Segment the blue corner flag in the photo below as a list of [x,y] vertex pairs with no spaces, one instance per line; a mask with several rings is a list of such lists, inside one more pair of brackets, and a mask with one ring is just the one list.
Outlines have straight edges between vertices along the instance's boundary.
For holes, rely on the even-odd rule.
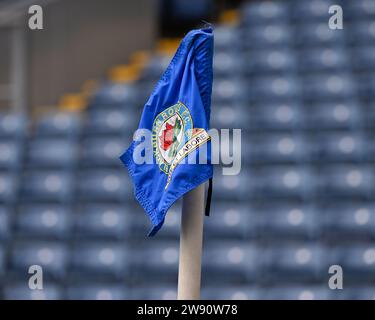
[[[130,146],[120,158],[128,170],[134,184],[134,195],[149,216],[153,226],[148,236],[153,236],[162,226],[167,212],[171,205],[186,193],[212,178],[213,172],[210,154],[210,138],[208,134],[210,114],[212,85],[213,31],[211,27],[203,29],[192,30],[183,39],[170,64],[157,84],[144,107],[138,129],[147,129],[151,133],[152,163],[139,163],[135,159],[135,154],[143,142],[135,139]],[[202,164],[199,153],[204,145],[208,151],[205,156],[206,162]],[[192,163],[186,159],[193,159],[197,160]]]

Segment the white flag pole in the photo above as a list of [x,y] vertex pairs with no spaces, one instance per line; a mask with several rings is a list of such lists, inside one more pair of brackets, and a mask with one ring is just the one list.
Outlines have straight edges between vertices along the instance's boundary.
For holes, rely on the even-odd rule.
[[181,222],[180,239],[179,265],[178,286],[178,292],[177,296],[178,300],[195,300],[200,299],[201,273],[201,262],[202,252],[203,230],[204,206],[205,185],[204,183],[199,186],[185,195],[183,199]]

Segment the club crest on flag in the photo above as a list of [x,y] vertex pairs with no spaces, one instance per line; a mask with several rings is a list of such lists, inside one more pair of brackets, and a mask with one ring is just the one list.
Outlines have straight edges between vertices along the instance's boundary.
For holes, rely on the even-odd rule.
[[167,189],[171,179],[172,174],[177,165],[191,152],[210,139],[208,133],[203,129],[193,128],[193,121],[189,109],[181,102],[178,103],[164,110],[157,115],[154,121],[152,133],[153,149],[153,153],[161,171],[168,175],[167,183],[164,189]]

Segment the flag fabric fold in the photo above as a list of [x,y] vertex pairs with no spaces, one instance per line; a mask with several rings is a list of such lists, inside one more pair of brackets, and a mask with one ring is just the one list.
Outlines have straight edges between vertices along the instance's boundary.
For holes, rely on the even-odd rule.
[[[134,185],[134,195],[149,216],[152,226],[149,236],[154,236],[163,224],[169,207],[186,193],[212,178],[213,172],[210,155],[210,138],[208,134],[211,103],[212,80],[213,40],[213,29],[209,28],[192,30],[185,36],[166,70],[157,84],[145,105],[139,125],[139,129],[148,129],[152,134],[152,151],[153,159],[152,163],[139,163],[135,161],[134,155],[142,141],[134,140],[128,149],[121,155],[120,159],[127,168]],[[202,150],[206,151],[203,157],[199,157]],[[198,159],[205,159],[204,163]]]

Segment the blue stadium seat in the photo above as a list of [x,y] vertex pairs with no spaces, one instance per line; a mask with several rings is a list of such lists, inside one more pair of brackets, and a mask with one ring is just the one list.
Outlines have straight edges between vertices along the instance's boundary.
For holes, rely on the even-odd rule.
[[317,189],[321,197],[338,197],[361,198],[366,198],[372,195],[374,184],[374,177],[371,170],[365,166],[345,165],[333,165],[328,165],[320,169],[317,177],[318,182]]
[[159,284],[155,286],[151,286],[149,283],[148,285],[143,287],[138,286],[131,290],[132,294],[130,299],[135,299],[140,300],[138,299],[147,300],[175,300],[177,297],[177,292],[175,284],[168,285],[166,284]]
[[350,42],[355,45],[365,45],[374,44],[375,42],[375,21],[373,21],[373,19],[364,20],[360,19],[362,20],[350,25],[350,28],[348,28]]
[[234,285],[222,286],[218,286],[216,285],[211,287],[209,286],[202,288],[201,295],[201,300],[259,300],[261,297],[261,291],[259,288],[240,285],[236,286]]
[[232,202],[216,202],[212,204],[211,212],[213,217],[205,220],[205,235],[209,238],[216,237],[221,239],[225,238],[236,239],[244,239],[253,238],[257,235],[258,217],[257,212],[253,211],[246,203]]
[[250,128],[254,128],[260,130],[268,131],[275,130],[289,130],[297,129],[301,124],[302,117],[301,110],[301,106],[294,102],[292,103],[284,103],[280,102],[266,103],[263,102],[255,107],[249,109],[248,113],[250,114],[249,119],[249,124]]
[[[8,239],[11,234],[11,212],[7,207],[1,206],[0,207],[0,240],[3,241],[7,239]],[[0,268],[1,270],[1,266]]]
[[278,283],[290,283],[296,281],[302,281],[307,282],[325,278],[325,251],[320,247],[306,243],[301,243],[297,245],[280,246],[274,245],[265,251],[264,254],[265,264],[263,270],[265,279],[273,282],[277,280]]
[[106,205],[88,205],[81,208],[75,218],[75,232],[77,237],[86,239],[87,238],[91,238],[95,239],[100,238],[109,238],[120,239],[125,237],[129,237],[132,231],[133,223],[132,218],[129,212],[127,212],[126,208],[122,206]]
[[54,201],[65,202],[69,201],[74,193],[72,176],[71,172],[65,171],[43,171],[37,170],[39,171],[29,171],[25,173],[22,181],[21,192],[21,199],[28,201]]
[[83,140],[82,151],[82,159],[81,164],[84,166],[94,166],[96,167],[101,166],[106,167],[121,166],[121,162],[119,159],[120,155],[129,147],[131,141],[131,137],[128,139],[122,138],[116,135],[117,136],[102,137],[90,136]]
[[88,285],[77,285],[69,286],[66,290],[66,298],[70,300],[125,300],[130,298],[129,291],[123,284],[112,284],[106,282],[102,284]]
[[237,241],[223,241],[219,242],[215,241],[209,244],[206,244],[203,254],[202,263],[203,276],[207,284],[220,282],[221,284],[228,283],[242,283],[250,279],[253,280],[257,278],[259,268],[261,267],[259,252],[256,247],[252,246]]
[[133,190],[126,173],[124,170],[120,176],[118,170],[87,170],[79,174],[78,184],[79,198],[85,201],[117,201],[122,202],[128,200],[132,196]]
[[306,159],[308,150],[308,145],[304,143],[304,139],[296,134],[275,133],[269,134],[259,134],[249,135],[246,140],[248,145],[243,147],[244,153],[244,157],[243,159],[244,163],[258,163],[262,164],[271,163],[283,163],[298,162]]
[[255,25],[257,26],[262,24],[277,23],[287,23],[289,19],[289,7],[287,3],[281,2],[261,1],[263,2],[257,2],[245,3],[241,11],[242,15],[241,19],[242,25],[251,27],[251,26]]
[[358,162],[365,159],[366,144],[362,136],[358,134],[352,134],[349,132],[345,131],[343,132],[339,132],[318,134],[313,137],[311,145],[311,156],[313,160],[318,161],[333,161],[342,162],[347,161]]
[[319,131],[323,129],[356,129],[360,127],[362,118],[360,107],[357,102],[348,100],[350,101],[332,103],[326,102],[318,102],[303,109],[303,127],[307,129],[315,130]]
[[356,71],[363,72],[374,73],[375,69],[375,45],[365,45],[367,46],[363,46],[356,48],[353,49],[351,55],[352,53],[352,63],[353,67]]
[[19,140],[15,139],[0,139],[0,169],[10,170],[19,168],[21,164],[23,149],[21,144]]
[[77,145],[70,140],[62,138],[41,138],[31,140],[28,146],[27,162],[27,166],[35,168],[37,167],[42,168],[71,168],[75,166],[77,160],[78,152]]
[[357,82],[358,89],[360,98],[364,100],[368,100],[372,102],[375,97],[375,74],[371,73],[369,74],[362,74],[362,75],[358,77]]
[[152,243],[147,242],[145,245],[140,245],[134,250],[132,250],[133,262],[133,274],[134,278],[137,283],[146,283],[150,282],[154,283],[158,282],[163,283],[173,282],[177,280],[179,251],[178,250],[178,243],[175,241],[160,241]]
[[134,85],[125,83],[123,84],[117,83],[113,83],[107,82],[109,83],[103,83],[100,88],[95,94],[92,100],[92,105],[91,103],[90,108],[94,108],[98,107],[101,108],[106,105],[116,105],[121,106],[125,108],[128,108],[138,103],[137,98],[137,92]]
[[345,273],[345,277],[346,281],[350,282],[361,281],[373,281],[375,278],[375,248],[371,242],[367,244],[360,244],[356,245],[346,246],[335,248],[334,252],[336,263],[342,267]]
[[263,239],[278,241],[281,238],[285,240],[292,239],[315,239],[319,232],[319,220],[317,214],[317,210],[313,207],[305,204],[295,203],[294,202],[282,204],[277,203],[259,206],[254,208],[253,211],[257,213],[259,217],[259,228],[258,232]]
[[215,105],[215,111],[211,115],[211,128],[221,129],[221,128],[225,129],[234,128],[245,128],[249,129],[249,123],[251,116],[251,112],[248,107],[243,105],[237,104],[233,104],[227,103],[229,104],[219,104]]
[[213,192],[213,199],[230,200],[240,200],[244,199],[249,196],[250,186],[250,182],[248,174],[242,168],[241,175],[223,175],[222,172],[215,172],[214,176],[215,184],[215,192]]
[[136,128],[136,122],[134,121],[136,110],[132,108],[127,108],[123,109],[117,108],[104,108],[100,109],[95,109],[88,112],[87,117],[85,131],[86,134],[94,134],[98,135],[103,134],[109,134],[123,136],[128,136],[132,137],[133,132]]
[[21,138],[24,134],[27,128],[26,123],[26,118],[24,115],[16,113],[0,113],[0,137],[6,137]]
[[0,170],[0,203],[8,203],[12,202],[16,199],[18,191],[18,179],[16,175],[8,172],[1,172]]
[[356,87],[354,82],[350,75],[346,74],[332,74],[327,76],[325,75],[319,75],[309,76],[303,79],[303,90],[304,98],[310,101],[344,101],[348,99],[356,98]]
[[43,284],[43,290],[31,290],[28,286],[26,281],[20,283],[13,283],[5,286],[3,291],[4,293],[4,299],[9,300],[60,300],[64,298],[63,289],[59,286],[54,284],[48,283]]
[[5,274],[6,266],[5,250],[1,245],[0,248],[0,276],[3,276],[4,272]]
[[329,19],[331,15],[328,11],[330,6],[337,3],[331,0],[302,0],[298,1],[293,1],[291,6],[291,10],[292,16],[295,21],[300,23],[313,22],[324,22],[326,23]]
[[254,174],[249,178],[253,185],[252,195],[255,197],[268,199],[273,198],[278,198],[303,199],[309,196],[315,185],[314,176],[307,168],[290,165],[278,165],[276,166],[265,166],[254,169]]
[[233,37],[233,33],[234,34],[239,32],[237,28],[233,27],[225,26],[220,26],[219,24],[219,26],[215,28],[215,40],[214,42],[215,52],[224,51],[230,51],[239,47],[239,38],[237,37]]
[[356,1],[346,1],[344,6],[343,9],[348,13],[347,15],[349,19],[362,21],[360,20],[365,19],[374,19],[375,15],[375,5],[374,1],[370,0],[360,0]]
[[240,103],[246,101],[247,97],[246,84],[238,78],[234,77],[226,78],[219,78],[215,80],[213,84],[212,99],[214,104],[236,103]]
[[109,277],[118,279],[122,279],[128,276],[129,266],[129,260],[126,247],[118,242],[92,242],[88,243],[78,242],[75,245],[71,253],[71,271],[78,276],[78,279],[82,279],[86,278],[89,279],[92,277],[98,278],[103,277]]
[[292,50],[284,49],[280,50],[265,50],[251,51],[246,54],[245,64],[242,67],[248,75],[258,76],[258,75],[262,76],[266,74],[286,74],[284,75],[291,74],[296,71],[296,56]]
[[240,43],[247,49],[268,49],[275,48],[273,49],[290,48],[293,43],[293,33],[291,28],[288,24],[280,23],[273,23],[275,24],[259,25],[253,26],[249,29],[243,30],[243,35],[240,37],[244,40]]
[[48,238],[65,239],[70,236],[72,224],[72,218],[71,213],[68,207],[56,205],[26,205],[19,208],[15,223],[15,229],[17,234],[22,237],[43,238]]
[[[298,46],[302,48],[311,47],[323,47],[327,48],[332,47],[344,46],[346,38],[344,33],[339,30],[334,30],[329,28],[328,23],[328,17],[327,20],[322,22],[312,23],[305,23],[298,26],[296,30],[295,41]],[[328,11],[326,13],[328,16]]]
[[295,100],[299,98],[301,93],[301,89],[299,81],[295,77],[291,76],[270,76],[268,77],[260,77],[248,82],[248,89],[250,93],[252,99],[259,103],[270,102],[277,102],[277,103]]
[[351,202],[346,204],[336,205],[331,205],[324,208],[321,216],[322,226],[326,237],[337,240],[343,239],[347,239],[351,241],[354,239],[361,239],[365,241],[374,239],[375,235],[375,205],[372,203],[363,202],[361,203]]
[[343,49],[339,47],[337,48],[311,48],[299,51],[299,71],[303,73],[333,72],[339,72],[350,71],[350,57]]
[[66,275],[68,263],[68,257],[69,253],[67,249],[66,244],[57,242],[50,242],[52,241],[44,242],[40,241],[36,242],[22,242],[17,242],[12,246],[11,253],[11,268],[10,270],[19,272],[24,276],[31,265],[40,265],[43,269],[43,274],[50,275],[57,279],[63,279]]
[[241,74],[243,72],[244,56],[236,52],[226,51],[215,53],[213,61],[213,67],[215,76],[222,77]]
[[271,288],[265,290],[266,293],[263,298],[266,300],[329,300],[331,292],[327,287],[323,287],[311,285],[304,286],[283,286]]
[[37,136],[46,136],[50,137],[55,136],[61,136],[74,138],[80,131],[81,123],[81,119],[77,113],[69,112],[54,112],[46,115],[39,120],[35,124],[35,132]]

